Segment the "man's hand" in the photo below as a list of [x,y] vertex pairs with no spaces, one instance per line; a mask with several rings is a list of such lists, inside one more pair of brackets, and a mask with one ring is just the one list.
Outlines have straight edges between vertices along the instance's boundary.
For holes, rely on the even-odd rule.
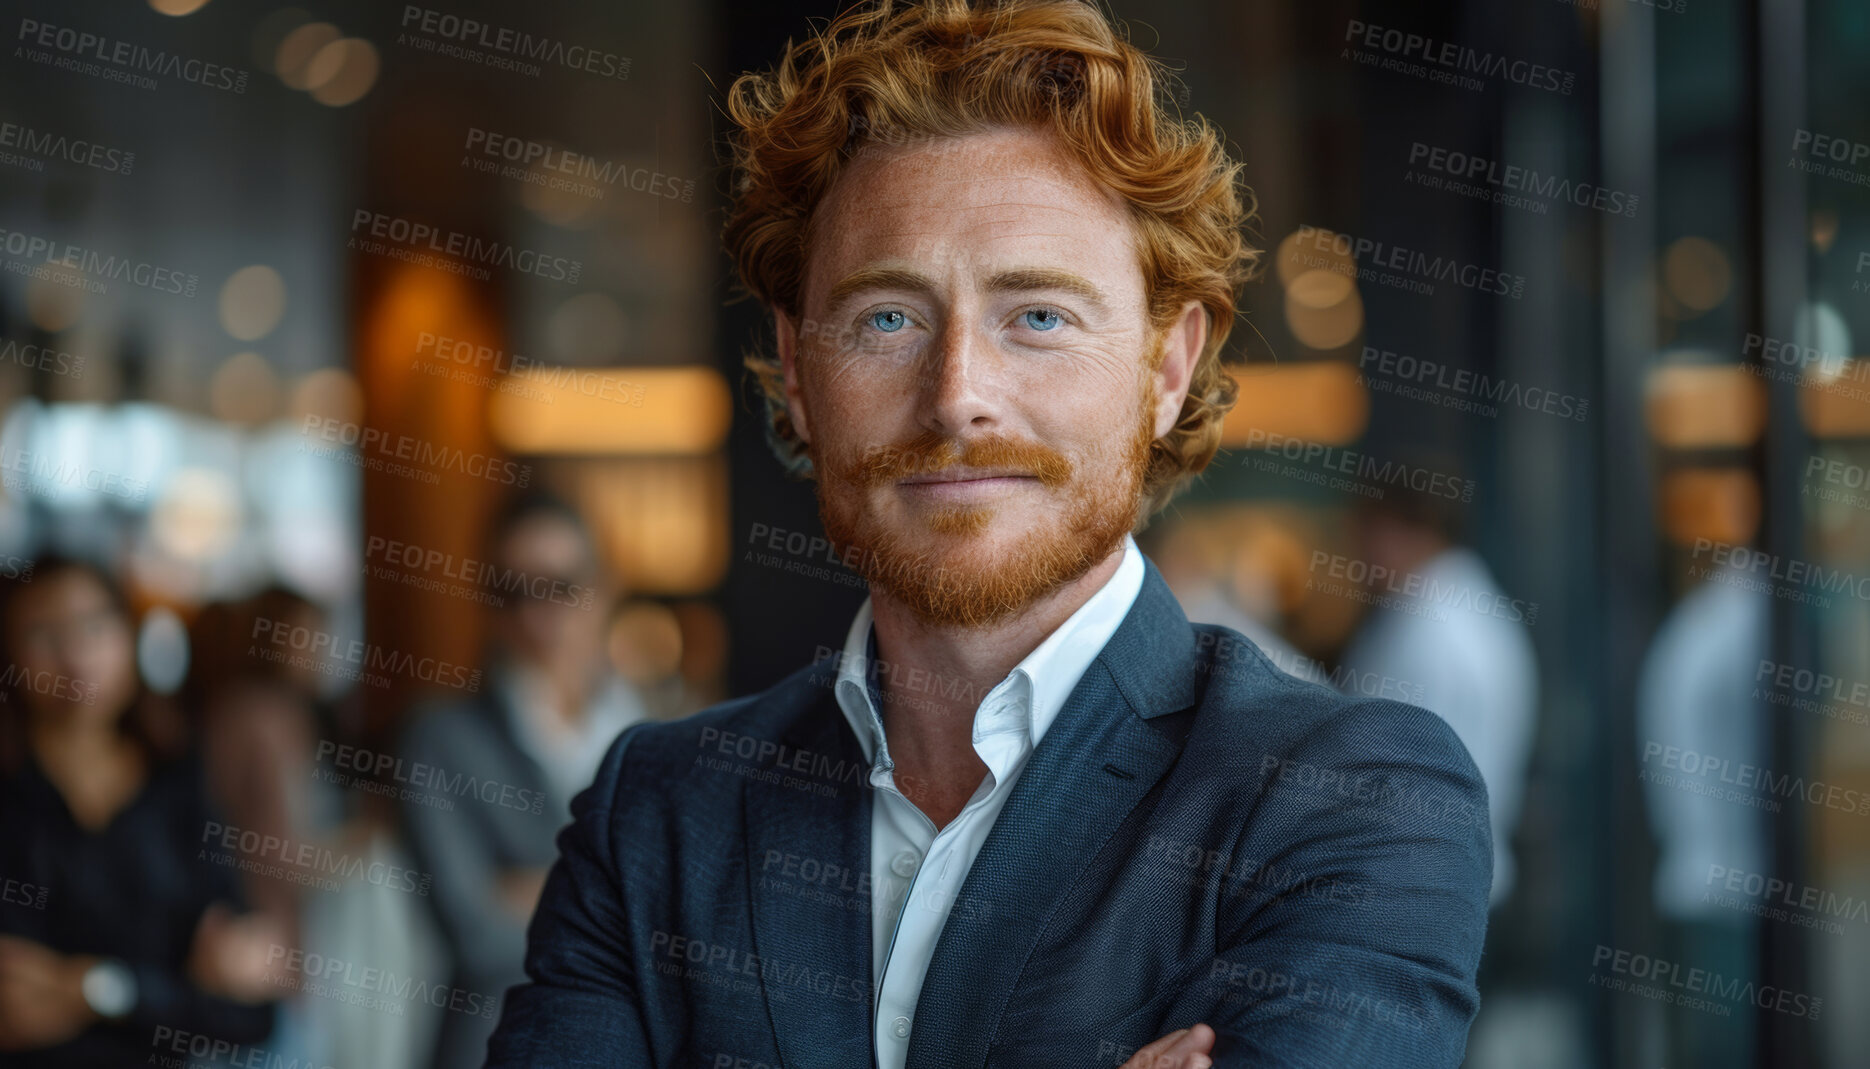
[[83,997],[82,985],[84,973],[97,959],[64,955],[35,942],[11,936],[0,936],[0,1049],[15,1050],[45,1048],[74,1037],[96,1018]]
[[1199,1023],[1189,1028],[1177,1030],[1137,1050],[1120,1069],[1210,1069],[1212,1062],[1208,1055],[1216,1039],[1213,1029],[1205,1024]]

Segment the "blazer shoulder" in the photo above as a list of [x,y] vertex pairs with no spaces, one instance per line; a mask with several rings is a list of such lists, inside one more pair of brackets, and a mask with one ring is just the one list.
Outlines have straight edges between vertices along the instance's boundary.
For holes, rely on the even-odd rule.
[[1316,666],[1310,662],[1282,666],[1242,633],[1219,625],[1196,625],[1198,670],[1208,680],[1199,712],[1205,727],[1239,745],[1239,752],[1256,761],[1282,761],[1303,754],[1307,760],[1326,759],[1353,764],[1366,761],[1418,765],[1478,781],[1478,771],[1462,740],[1438,714],[1397,697],[1343,692],[1320,678],[1306,678]]
[[824,661],[808,665],[759,693],[721,702],[675,720],[642,721],[626,729],[614,743],[605,763],[621,774],[627,768],[628,776],[666,782],[685,778],[696,765],[698,759],[715,753],[745,758],[770,757],[785,740],[799,733],[803,719],[819,711],[836,678],[835,667],[827,669]]

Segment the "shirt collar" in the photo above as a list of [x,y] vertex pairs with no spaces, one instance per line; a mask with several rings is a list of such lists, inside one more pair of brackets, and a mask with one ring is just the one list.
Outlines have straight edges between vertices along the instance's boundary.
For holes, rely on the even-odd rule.
[[[1093,660],[1116,632],[1141,590],[1145,572],[1143,558],[1131,535],[1125,534],[1121,564],[1108,581],[977,702],[973,738],[978,747],[988,736],[1015,731],[1025,736],[1025,748],[1036,747]],[[840,658],[835,693],[840,708],[856,737],[867,760],[880,771],[891,767],[882,723],[880,674],[891,668],[877,663],[871,600],[867,597],[854,616]],[[925,684],[930,691],[952,695],[952,689],[942,692],[939,680]],[[903,680],[917,687],[924,685],[912,678]]]

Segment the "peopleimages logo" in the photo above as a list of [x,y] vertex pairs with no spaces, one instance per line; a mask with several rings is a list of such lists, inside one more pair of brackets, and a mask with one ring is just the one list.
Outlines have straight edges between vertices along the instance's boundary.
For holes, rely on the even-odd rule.
[[[259,875],[329,891],[342,889],[330,876],[427,897],[434,881],[431,875],[378,860],[340,852],[317,843],[299,842],[215,821],[206,821],[200,841],[204,846],[197,859]],[[225,852],[207,853],[206,846],[214,846]]]
[[[1692,577],[1710,579],[1799,601],[1813,601],[1823,607],[1830,605],[1821,593],[1834,593],[1870,600],[1870,576],[1861,577],[1844,570],[1764,552],[1744,545],[1736,545],[1698,537],[1691,556],[1697,563],[1690,567]],[[1712,564],[1700,563],[1705,556]]]
[[[1680,963],[1599,944],[1595,948],[1592,964],[1594,969],[1608,968],[1608,978],[1593,972],[1589,980],[1592,985],[1624,990],[1693,1008],[1731,1010],[1731,1006],[1716,1007],[1696,996],[1707,996],[1733,1004],[1750,1004],[1759,1008],[1816,1020],[1822,1009],[1824,999],[1696,967],[1684,968]],[[1630,980],[1663,986],[1643,990],[1629,987]]]
[[[437,984],[381,968],[275,944],[269,950],[266,960],[268,968],[279,967],[286,971],[268,978],[277,985],[350,1002],[340,989],[372,993],[403,1002],[418,1002],[492,1020],[497,1019],[497,997],[443,984]],[[384,1006],[381,1000],[361,999],[357,1002],[402,1016],[401,1006],[394,1002]]]
[[[1361,280],[1423,294],[1434,294],[1436,282],[1449,282],[1475,291],[1520,299],[1527,279],[1492,268],[1429,254],[1380,241],[1340,233],[1309,225],[1301,225],[1296,233],[1300,251],[1296,258],[1302,266],[1321,268]],[[1348,266],[1333,257],[1354,259],[1364,267]],[[1331,256],[1311,255],[1303,251],[1308,244],[1315,252]]]
[[[502,176],[602,200],[607,189],[573,180],[578,178],[610,188],[624,178],[624,185],[633,190],[687,203],[692,201],[695,188],[694,180],[678,180],[659,171],[607,161],[529,139],[469,126],[463,151],[488,158],[476,161],[472,155],[463,159],[484,171],[496,171]],[[511,165],[501,170],[497,164],[500,159]]]
[[224,1039],[178,1029],[168,1025],[157,1025],[151,1040],[152,1052],[145,1063],[161,1069],[208,1069],[208,1065],[224,1065],[232,1069],[334,1069],[328,1065],[321,1065],[309,1058],[288,1057],[262,1047],[234,1043]]
[[1870,144],[1799,128],[1794,134],[1788,167],[1857,185],[1870,185],[1870,171],[1856,169],[1858,165],[1870,160]]
[[1590,400],[1536,386],[1528,386],[1489,375],[1366,345],[1362,349],[1358,366],[1366,385],[1379,391],[1491,417],[1497,416],[1499,404],[1583,422],[1588,413]]
[[373,535],[367,539],[366,557],[418,573],[438,573],[445,578],[457,580],[490,597],[489,603],[497,607],[505,604],[502,595],[514,595],[588,610],[594,604],[597,590],[593,587],[546,575],[533,575],[521,569],[507,568],[491,563]]
[[[1481,182],[1494,189],[1490,196],[1494,202],[1516,207],[1523,206],[1513,194],[1524,194],[1546,200],[1562,200],[1578,206],[1627,217],[1635,216],[1639,200],[1637,195],[1534,170],[1417,141],[1411,145],[1407,162],[1453,178]],[[1446,187],[1455,192],[1468,192],[1451,183]],[[1544,205],[1535,203],[1529,206],[1542,210]],[[1407,180],[1413,180],[1414,171],[1409,171]]]
[[261,617],[254,620],[248,653],[281,663],[288,663],[329,675],[366,681],[379,686],[388,686],[389,678],[378,673],[389,673],[425,683],[478,692],[483,672],[430,656],[419,657],[356,639],[343,640],[333,633]]
[[[1372,51],[1346,48],[1342,57],[1478,91],[1483,84],[1471,75],[1482,75],[1520,86],[1571,95],[1577,74],[1530,61],[1514,59],[1454,43],[1352,19],[1347,21],[1344,41]],[[1382,62],[1384,55],[1392,58],[1390,63]]]
[[[407,789],[375,791],[387,795],[394,794],[399,800],[427,804],[437,796],[477,799],[484,803],[535,815],[542,815],[545,798],[542,791],[480,777],[457,770],[451,773],[443,767],[405,759],[399,756],[321,739],[316,749],[315,760],[341,771],[346,786],[355,775],[360,788],[372,783],[382,786],[389,783],[406,784]],[[452,806],[433,805],[437,809],[450,810]],[[339,782],[331,776],[320,776],[330,782]],[[430,792],[430,798],[425,800],[422,792]]]
[[13,122],[0,122],[0,151],[0,162],[27,167],[32,170],[43,170],[43,160],[56,159],[101,171],[126,175],[130,174],[135,161],[135,153],[81,138],[73,138]]
[[[578,284],[582,268],[581,261],[552,256],[499,241],[489,240],[366,209],[358,209],[353,212],[349,248],[375,255],[384,255],[486,280],[489,276],[486,267],[500,267],[572,285]],[[482,267],[463,270],[450,260],[466,261]],[[439,254],[447,259],[438,259],[429,253]]]
[[[1466,503],[1473,500],[1476,485],[1474,481],[1423,467],[1390,460],[1381,460],[1367,453],[1255,428],[1248,432],[1241,448],[1318,466],[1327,471],[1348,476],[1377,491],[1369,496],[1382,497],[1381,486],[1405,487],[1416,492]],[[1257,459],[1250,451],[1247,460]]]
[[[149,89],[157,88],[157,83],[145,75],[156,74],[209,88],[244,94],[250,77],[247,71],[170,53],[85,31],[22,18],[15,41],[52,52],[42,52],[26,47],[17,48],[14,56]],[[87,60],[109,65],[103,69]]]
[[[0,250],[8,255],[25,257],[21,264],[7,263],[6,269],[15,273],[27,274],[98,293],[106,293],[106,288],[95,279],[126,280],[135,285],[158,292],[194,298],[199,284],[199,275],[186,274],[148,262],[122,257],[24,232],[0,229]],[[67,277],[55,277],[44,272],[62,268],[79,274]]]
[[629,77],[632,60],[612,52],[564,42],[415,5],[403,6],[398,44],[467,60],[498,69],[510,69],[536,78],[542,71],[535,61],[622,81]]
[[[523,488],[528,485],[531,473],[529,465],[434,443],[408,435],[392,434],[381,429],[308,413],[300,431],[307,439],[313,436],[357,452],[349,462],[371,469],[424,476],[421,480],[432,485],[438,482],[436,472],[445,471],[489,480],[496,483]],[[314,451],[309,441],[301,440],[301,451]],[[332,455],[328,449],[318,455]]]

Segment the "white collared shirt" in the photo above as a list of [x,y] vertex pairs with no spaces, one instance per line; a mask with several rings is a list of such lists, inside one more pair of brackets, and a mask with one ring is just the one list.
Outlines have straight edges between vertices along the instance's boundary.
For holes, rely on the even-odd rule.
[[[903,1069],[922,983],[954,899],[1026,762],[1088,668],[1118,628],[1140,592],[1145,572],[1143,557],[1130,536],[1125,536],[1122,560],[1112,578],[1037,647],[979,702],[974,718],[973,745],[989,772],[957,818],[940,829],[897,789],[883,725],[868,681],[873,609],[866,598],[848,632],[834,691],[871,767],[870,782],[876,789],[871,824],[872,947],[875,988],[873,1031],[879,1069]],[[954,689],[906,675],[897,682],[952,697]],[[913,715],[915,708],[907,703],[896,715]]]

